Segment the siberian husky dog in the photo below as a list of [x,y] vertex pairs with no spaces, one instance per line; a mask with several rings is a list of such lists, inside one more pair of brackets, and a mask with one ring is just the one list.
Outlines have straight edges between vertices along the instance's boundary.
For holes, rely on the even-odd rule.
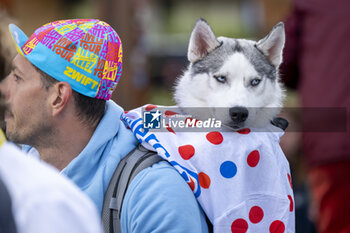
[[257,42],[251,40],[241,39],[235,39],[224,37],[216,37],[207,22],[203,19],[198,19],[191,34],[188,51],[188,59],[190,63],[189,67],[179,79],[175,88],[175,93],[174,98],[176,103],[186,113],[193,116],[198,119],[204,118],[200,113],[196,111],[197,107],[209,109],[211,116],[217,120],[221,120],[222,124],[234,129],[249,127],[256,128],[265,126],[279,113],[284,97],[284,92],[281,84],[279,81],[278,68],[282,61],[282,52],[285,41],[284,23],[278,23],[266,37]]
[[[155,131],[142,123],[143,107],[128,112],[122,118],[145,148],[154,151],[176,169],[188,184],[212,224],[215,233],[228,232],[282,232],[291,233],[295,232],[295,218],[293,192],[288,161],[279,145],[279,141],[283,131],[270,124],[280,110],[284,96],[283,89],[279,81],[278,68],[282,60],[282,52],[285,42],[284,23],[277,24],[267,36],[258,42],[248,40],[216,37],[206,21],[200,18],[196,23],[191,34],[188,52],[189,67],[178,80],[174,97],[178,108],[162,118],[170,118],[172,114],[186,116],[193,120],[205,121],[209,118],[221,121],[221,126],[194,132],[190,127],[187,132],[178,130],[169,124],[163,124],[167,131]],[[147,105],[145,109],[147,114],[152,113],[148,120],[152,121],[160,116],[161,106]]]

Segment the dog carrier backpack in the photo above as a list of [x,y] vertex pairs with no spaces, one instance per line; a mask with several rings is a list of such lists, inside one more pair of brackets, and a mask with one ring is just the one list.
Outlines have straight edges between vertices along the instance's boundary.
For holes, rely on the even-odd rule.
[[[124,197],[126,192],[129,185],[132,181],[135,176],[142,170],[160,161],[166,161],[159,156],[154,152],[148,150],[141,145],[139,145],[120,161],[111,179],[104,198],[102,213],[102,220],[105,233],[121,233],[120,219],[121,215],[121,209]],[[288,127],[288,121],[282,118],[275,118],[271,123],[276,126],[284,130]],[[209,220],[206,215],[206,219],[208,226],[209,233],[213,233],[213,226]]]

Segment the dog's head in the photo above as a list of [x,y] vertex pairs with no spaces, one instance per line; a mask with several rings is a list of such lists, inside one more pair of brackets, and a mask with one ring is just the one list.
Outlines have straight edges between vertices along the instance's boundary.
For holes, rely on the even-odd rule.
[[211,117],[222,121],[223,124],[233,128],[254,127],[262,127],[268,124],[278,113],[282,105],[284,95],[282,87],[279,81],[278,72],[278,68],[282,61],[282,52],[285,41],[284,23],[278,23],[266,37],[257,42],[243,39],[236,39],[224,37],[216,37],[209,25],[205,20],[199,19],[196,23],[192,32],[188,49],[188,59],[190,62],[188,69],[178,80],[175,90],[175,100],[179,107],[184,108],[185,113],[190,114],[199,119],[204,119],[193,107],[207,108],[210,113]]

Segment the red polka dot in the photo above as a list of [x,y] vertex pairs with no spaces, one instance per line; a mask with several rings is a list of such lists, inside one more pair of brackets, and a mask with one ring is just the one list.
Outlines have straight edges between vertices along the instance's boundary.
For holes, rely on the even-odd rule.
[[231,232],[234,233],[246,233],[248,229],[248,224],[246,220],[242,219],[236,219],[231,225]]
[[223,141],[223,137],[221,133],[219,132],[218,132],[214,131],[216,132],[211,132],[206,135],[207,140],[213,144],[218,145],[222,143]]
[[172,116],[178,114],[178,113],[168,110],[166,111],[165,111],[164,115],[167,117]]
[[249,154],[247,158],[247,162],[250,167],[254,167],[257,166],[258,162],[259,163],[260,158],[260,154],[258,150],[255,150],[253,151]]
[[291,189],[293,189],[291,178],[290,174],[287,173],[288,180],[290,185]]
[[183,145],[178,148],[179,153],[184,160],[188,160],[189,159],[195,154],[195,150],[193,146],[191,145]]
[[254,206],[250,209],[249,216],[249,220],[253,223],[255,224],[259,222],[263,219],[264,213],[262,209],[258,206]]
[[190,182],[188,182],[188,184],[190,187],[192,191],[194,191],[195,185],[194,181],[190,178]]
[[203,172],[202,172],[198,174],[198,178],[200,186],[205,189],[209,188],[211,181],[209,176]]
[[146,111],[150,111],[155,108],[157,108],[157,106],[150,104],[151,105],[147,105],[145,108]]
[[276,221],[272,222],[269,228],[269,232],[272,233],[284,233],[285,231],[285,226],[283,222],[279,220],[274,220]]
[[248,128],[243,128],[245,129],[241,129],[237,131],[239,134],[248,134],[252,131]]
[[288,195],[288,198],[290,202],[290,209],[289,209],[291,213],[293,211],[294,207],[293,199],[292,199],[291,195]]
[[170,124],[166,124],[166,129],[170,132],[176,134],[174,130],[168,125]]
[[126,114],[130,111],[124,111],[124,114]]

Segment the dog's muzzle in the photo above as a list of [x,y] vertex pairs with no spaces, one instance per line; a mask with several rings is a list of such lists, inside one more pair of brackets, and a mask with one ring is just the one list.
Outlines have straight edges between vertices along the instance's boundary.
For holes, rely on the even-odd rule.
[[229,109],[229,114],[234,124],[238,124],[244,122],[248,117],[248,113],[249,115],[248,109],[244,107],[233,107]]

